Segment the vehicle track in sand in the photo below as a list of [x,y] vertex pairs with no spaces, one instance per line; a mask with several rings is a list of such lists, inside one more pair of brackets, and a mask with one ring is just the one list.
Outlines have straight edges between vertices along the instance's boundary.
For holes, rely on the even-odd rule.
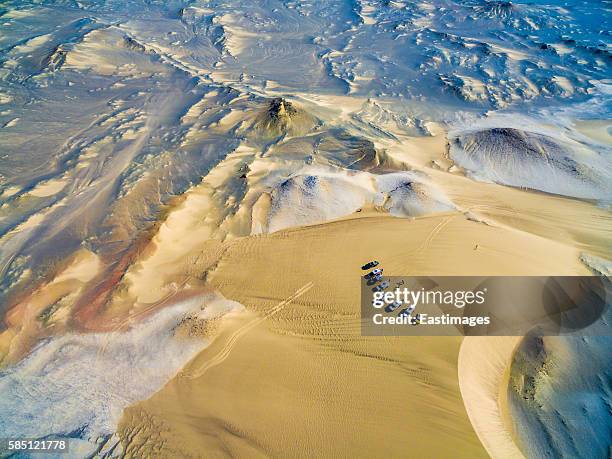
[[239,338],[243,336],[254,327],[279,312],[286,306],[310,290],[314,286],[314,282],[309,282],[300,288],[290,296],[273,307],[265,314],[254,319],[245,324],[232,333],[224,346],[218,354],[206,362],[197,369],[189,373],[184,373],[182,376],[192,379],[198,378],[204,375],[210,369],[224,362],[228,357]]

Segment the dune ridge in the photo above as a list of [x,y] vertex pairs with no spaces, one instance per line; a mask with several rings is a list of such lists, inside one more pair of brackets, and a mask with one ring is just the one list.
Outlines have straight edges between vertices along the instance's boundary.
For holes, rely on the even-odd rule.
[[475,337],[471,336],[463,339],[458,357],[458,379],[462,398],[473,427],[487,452],[492,458],[507,459],[526,459],[516,443],[512,430],[505,393],[508,387],[510,367],[515,350],[521,341],[523,337]]

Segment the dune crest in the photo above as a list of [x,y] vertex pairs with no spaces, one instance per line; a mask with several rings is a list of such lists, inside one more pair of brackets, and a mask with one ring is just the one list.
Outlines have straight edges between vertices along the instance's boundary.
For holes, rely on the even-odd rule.
[[523,337],[464,337],[458,356],[458,379],[461,392],[467,413],[480,440],[487,451],[493,459],[526,459],[513,439],[508,418],[506,395],[509,370],[514,352]]

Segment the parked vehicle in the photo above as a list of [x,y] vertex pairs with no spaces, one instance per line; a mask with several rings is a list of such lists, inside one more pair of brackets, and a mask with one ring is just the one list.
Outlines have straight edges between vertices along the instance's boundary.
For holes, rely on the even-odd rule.
[[379,282],[384,278],[382,277],[384,276],[381,275],[377,276],[368,280],[367,283],[367,285],[371,286]]
[[383,291],[387,288],[388,288],[390,284],[388,281],[384,281],[372,289],[373,292],[379,292]]
[[385,309],[385,311],[389,313],[394,311],[402,305],[402,303],[398,301],[395,301],[387,306]]
[[374,269],[374,270],[364,276],[363,275],[364,279],[370,279],[383,274],[383,269]]
[[363,270],[369,270],[369,269],[373,268],[379,264],[379,262],[377,261],[372,261],[367,263],[360,268]]
[[416,306],[414,305],[411,306],[402,310],[398,315],[398,317],[403,317],[410,316],[413,311],[415,310]]

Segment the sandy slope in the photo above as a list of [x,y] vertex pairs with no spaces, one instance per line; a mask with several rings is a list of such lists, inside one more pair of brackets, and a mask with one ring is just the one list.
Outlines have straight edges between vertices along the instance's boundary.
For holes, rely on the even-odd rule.
[[[409,220],[363,212],[339,221],[227,242],[223,255],[208,280],[227,297],[239,301],[260,317],[301,288],[313,286],[265,320],[233,339],[237,330],[256,317],[250,315],[223,325],[224,331],[166,387],[150,399],[126,410],[119,433],[132,458],[145,453],[168,457],[179,454],[200,457],[235,455],[286,457],[361,457],[386,456],[431,457],[486,457],[463,406],[457,378],[457,360],[461,338],[372,338],[359,335],[358,266],[367,259],[378,258],[390,274],[436,273],[440,274],[541,274],[565,265],[565,273],[587,273],[579,263],[577,249],[522,232],[470,221],[458,212]],[[216,366],[206,367],[211,360],[216,360]]]
[[511,426],[506,396],[507,392],[509,370],[515,350],[523,338],[518,336],[506,337],[477,337],[473,336],[464,338],[459,354],[458,367],[458,375],[461,392],[467,411],[473,426],[487,452],[494,458],[520,459],[525,458],[515,442],[515,436]]

